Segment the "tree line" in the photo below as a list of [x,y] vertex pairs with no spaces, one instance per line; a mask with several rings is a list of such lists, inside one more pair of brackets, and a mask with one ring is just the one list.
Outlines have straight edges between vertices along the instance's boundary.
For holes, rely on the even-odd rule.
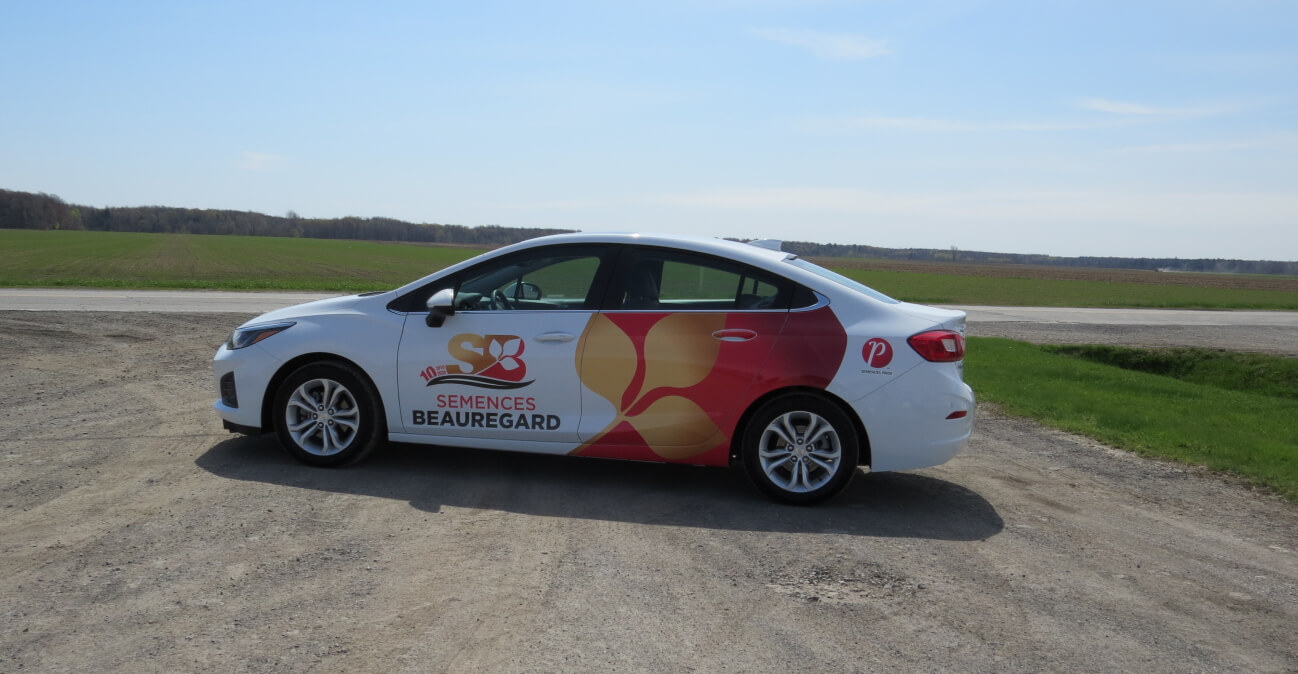
[[[45,229],[293,237],[410,242],[495,247],[545,235],[573,230],[409,223],[391,218],[351,216],[331,219],[300,218],[292,211],[281,217],[241,211],[163,207],[98,208],[69,204],[54,195],[0,190],[0,229]],[[1298,275],[1298,261],[1256,261],[1229,259],[1133,258],[1115,257],[1067,257],[946,249],[896,249],[862,245],[827,244],[795,241],[784,242],[783,249],[801,256],[863,258],[980,264],[1019,264],[1199,272]]]
[[0,189],[0,228],[18,229],[68,230],[321,238],[446,244],[491,247],[506,245],[534,237],[571,231],[558,229],[537,229],[490,226],[471,227],[459,225],[417,224],[390,218],[375,217],[365,218],[352,216],[329,219],[302,218],[292,211],[281,217],[252,212],[209,209],[193,209],[155,206],[139,207],[100,208],[69,204],[55,195],[12,191]]

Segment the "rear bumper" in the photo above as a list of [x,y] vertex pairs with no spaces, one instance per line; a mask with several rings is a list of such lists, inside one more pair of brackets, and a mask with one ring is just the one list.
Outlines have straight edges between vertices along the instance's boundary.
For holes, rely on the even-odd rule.
[[948,461],[965,448],[972,433],[976,400],[972,389],[950,373],[932,367],[917,367],[883,388],[853,404],[865,428],[869,441],[871,471],[909,470],[937,466]]

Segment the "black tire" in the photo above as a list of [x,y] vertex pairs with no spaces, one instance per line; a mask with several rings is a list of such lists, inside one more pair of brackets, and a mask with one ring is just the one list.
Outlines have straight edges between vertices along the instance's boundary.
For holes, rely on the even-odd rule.
[[379,397],[367,378],[352,366],[339,362],[317,362],[300,367],[284,380],[277,391],[272,413],[278,438],[285,451],[299,461],[314,466],[341,466],[359,461],[379,445],[386,436],[386,428]]
[[843,490],[858,470],[859,438],[856,429],[847,415],[834,403],[816,395],[799,393],[785,395],[768,401],[751,416],[742,436],[741,459],[751,481],[766,495],[779,502],[796,505],[809,505],[823,502]]

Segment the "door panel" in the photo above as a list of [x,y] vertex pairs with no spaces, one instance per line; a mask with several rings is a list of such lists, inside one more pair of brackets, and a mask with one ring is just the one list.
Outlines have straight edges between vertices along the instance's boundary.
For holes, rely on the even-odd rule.
[[760,271],[709,256],[657,249],[640,249],[627,254],[619,264],[623,271],[614,290],[617,305],[594,317],[582,339],[583,414],[580,433],[583,444],[575,453],[593,456],[722,464],[728,457],[730,435],[751,397],[752,385],[776,342],[788,316],[789,284]]
[[[684,459],[710,449],[716,443],[725,441],[758,371],[778,337],[787,313],[759,314],[611,312],[594,317],[583,341],[581,375],[584,384],[581,440],[591,445],[644,446],[662,459]],[[743,340],[728,339],[732,330],[742,332]]]
[[582,311],[500,312],[458,312],[437,328],[426,327],[422,315],[409,315],[398,355],[398,379],[403,422],[407,433],[459,437],[492,438],[577,443],[581,408],[580,383],[576,368],[577,341],[594,313]]
[[485,262],[461,273],[455,280],[454,312],[438,328],[427,327],[424,314],[408,314],[398,357],[398,380],[403,423],[408,434],[563,443],[570,447],[577,443],[581,409],[581,385],[577,371],[579,339],[593,315],[604,284],[601,273],[616,250],[586,245],[539,248]]

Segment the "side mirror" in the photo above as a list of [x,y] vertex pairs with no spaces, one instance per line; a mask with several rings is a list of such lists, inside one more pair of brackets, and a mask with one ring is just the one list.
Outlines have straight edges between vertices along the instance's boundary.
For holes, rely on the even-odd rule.
[[517,300],[539,301],[542,297],[542,293],[540,288],[535,283],[524,281],[513,283],[505,287],[502,292],[506,298]]
[[542,293],[540,288],[535,283],[527,282],[522,282],[520,285],[520,291],[519,295],[521,299],[533,301],[539,301],[542,297]]
[[449,287],[435,292],[426,302],[429,312],[426,318],[426,324],[430,327],[440,327],[448,317],[455,313],[454,305],[455,291]]

